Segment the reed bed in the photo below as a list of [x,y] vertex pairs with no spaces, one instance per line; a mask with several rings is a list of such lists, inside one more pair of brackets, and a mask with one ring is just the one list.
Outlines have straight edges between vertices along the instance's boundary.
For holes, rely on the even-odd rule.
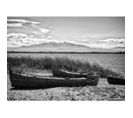
[[55,69],[63,69],[68,71],[77,72],[82,72],[80,73],[85,72],[94,71],[98,72],[99,76],[99,77],[103,78],[109,76],[107,75],[112,75],[117,76],[115,75],[120,75],[120,74],[110,69],[102,67],[102,66],[96,63],[93,64],[87,61],[88,62],[82,62],[79,60],[74,60],[67,58],[53,58],[49,57],[41,58],[22,57],[8,57],[7,59],[8,65],[10,65],[12,67],[29,68],[42,69],[40,70],[46,69],[50,70]]

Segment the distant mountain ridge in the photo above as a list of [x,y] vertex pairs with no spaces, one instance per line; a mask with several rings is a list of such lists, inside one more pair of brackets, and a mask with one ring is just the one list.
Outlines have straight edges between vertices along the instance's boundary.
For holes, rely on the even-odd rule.
[[24,46],[16,48],[7,48],[7,51],[22,52],[113,52],[120,51],[124,51],[124,48],[111,49],[95,48],[90,48],[90,47],[78,44],[69,43],[67,42],[61,43],[49,42],[51,43],[46,43],[34,45],[28,46]]

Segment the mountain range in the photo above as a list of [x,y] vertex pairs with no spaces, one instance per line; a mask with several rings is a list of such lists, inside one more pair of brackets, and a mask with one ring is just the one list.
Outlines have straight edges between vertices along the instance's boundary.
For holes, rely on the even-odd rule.
[[116,52],[125,51],[125,48],[123,47],[119,47],[110,49],[98,48],[90,48],[90,47],[78,44],[69,43],[67,42],[61,43],[49,42],[51,43],[46,43],[34,45],[28,46],[24,46],[16,48],[13,48],[9,47],[8,46],[7,51],[11,52],[9,51],[20,52]]

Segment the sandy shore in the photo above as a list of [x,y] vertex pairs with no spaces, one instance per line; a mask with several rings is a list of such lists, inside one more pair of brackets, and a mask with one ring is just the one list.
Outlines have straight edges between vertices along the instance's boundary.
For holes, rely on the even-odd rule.
[[28,90],[11,90],[11,86],[9,78],[9,75],[7,81],[8,82],[7,95],[7,100],[52,100],[56,101],[61,100],[70,100],[77,101],[81,100],[96,101],[104,101],[102,100],[109,101],[124,101],[125,99],[125,86],[113,85],[109,85],[106,78],[100,78],[97,86],[93,86],[77,87],[60,87],[44,89]]

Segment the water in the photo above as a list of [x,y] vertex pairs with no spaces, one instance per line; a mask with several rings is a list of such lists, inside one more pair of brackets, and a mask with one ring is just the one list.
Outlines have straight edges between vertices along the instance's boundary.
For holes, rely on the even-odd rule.
[[106,68],[108,68],[120,73],[124,74],[125,72],[125,54],[59,54],[55,53],[57,54],[41,53],[8,53],[8,56],[15,57],[15,56],[18,57],[31,57],[36,58],[51,57],[53,58],[58,57],[65,57],[76,60],[79,60],[83,62],[84,61],[88,61],[92,63],[97,63],[101,65]]

